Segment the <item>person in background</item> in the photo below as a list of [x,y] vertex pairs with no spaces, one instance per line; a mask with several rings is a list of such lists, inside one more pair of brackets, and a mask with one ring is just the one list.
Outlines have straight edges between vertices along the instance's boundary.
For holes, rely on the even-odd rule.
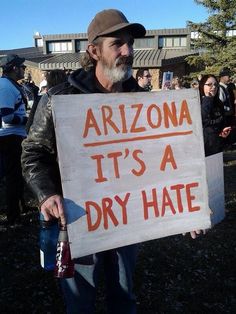
[[39,89],[39,95],[42,95],[46,93],[47,91],[47,72],[43,72],[42,75],[42,81],[40,82]]
[[137,70],[136,76],[136,80],[139,86],[142,88],[146,91],[151,91],[152,87],[151,83],[152,77],[150,73],[148,68],[141,68]]
[[21,145],[22,141],[26,136],[25,125],[27,121],[26,110],[27,101],[22,90],[22,87],[16,82],[24,78],[25,67],[24,63],[25,59],[21,58],[17,55],[10,54],[1,58],[0,63],[3,75],[0,79],[0,114],[2,123],[2,127],[0,129],[0,151],[4,158],[6,185],[7,224],[10,226],[14,226],[19,222],[21,210],[24,211],[26,210],[24,199],[24,187],[21,166],[21,154],[22,150]]
[[221,152],[224,148],[225,140],[229,135],[231,131],[231,127],[225,123],[224,111],[223,106],[219,98],[219,84],[216,77],[213,75],[209,74],[207,75],[203,75],[199,83],[199,87],[201,102],[201,110],[203,129],[204,143],[205,151],[205,155],[207,156]]
[[25,93],[25,94],[27,98],[28,108],[31,109],[35,100],[37,99],[39,90],[39,87],[35,85],[33,81],[30,73],[29,73],[25,76],[24,80],[22,80],[21,84]]
[[199,89],[199,81],[197,80],[193,80],[190,85],[191,88],[195,89]]
[[227,68],[223,68],[219,73],[219,97],[223,104],[225,113],[225,117],[228,123],[232,126],[235,124],[235,102],[234,95],[229,85],[230,84],[231,70]]
[[[51,70],[47,75],[47,92],[45,93],[53,94],[53,88],[58,85],[67,81],[68,77],[65,71],[60,69],[54,69],[56,70]],[[45,97],[43,96],[45,95],[38,95],[38,96],[35,100],[29,114],[28,120],[26,124],[26,129],[27,135],[33,122],[35,113],[40,102],[41,98]]]
[[65,70],[59,69],[54,69],[49,72],[46,77],[47,77],[47,87],[49,92],[51,88],[57,86],[59,84],[66,82],[68,78],[67,72]]
[[171,89],[174,90],[178,90],[184,88],[183,85],[182,79],[181,79],[177,76],[173,77],[173,78],[171,82]]

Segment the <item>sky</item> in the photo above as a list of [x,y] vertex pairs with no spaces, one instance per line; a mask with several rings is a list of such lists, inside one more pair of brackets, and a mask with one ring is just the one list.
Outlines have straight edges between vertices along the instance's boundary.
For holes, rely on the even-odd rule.
[[130,22],[137,22],[143,24],[146,29],[182,28],[186,27],[186,21],[201,22],[206,20],[208,16],[207,10],[203,6],[195,4],[194,0],[103,0],[16,0],[12,1],[8,0],[1,0],[1,7],[0,30],[0,50],[30,47],[34,46],[33,36],[37,31],[42,35],[60,34],[81,33],[87,32],[88,25],[96,13],[104,9],[114,8],[122,11]]

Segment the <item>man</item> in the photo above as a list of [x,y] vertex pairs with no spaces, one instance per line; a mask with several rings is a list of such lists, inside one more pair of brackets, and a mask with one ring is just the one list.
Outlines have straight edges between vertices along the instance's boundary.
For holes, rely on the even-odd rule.
[[25,68],[24,63],[25,59],[21,58],[17,55],[8,55],[1,58],[0,63],[3,75],[0,79],[0,113],[2,125],[0,129],[0,151],[4,159],[5,166],[6,186],[7,223],[11,226],[16,224],[20,217],[20,200],[22,207],[25,207],[23,196],[23,180],[21,172],[21,144],[23,139],[26,135],[25,126],[27,120],[26,113],[26,101],[21,86],[16,82],[24,77]]
[[40,81],[39,90],[39,94],[42,95],[46,93],[47,91],[47,72],[43,72],[42,74],[42,78],[43,78],[41,82]]
[[[83,61],[84,67],[88,70],[80,69],[72,73],[68,79],[70,84],[66,83],[55,92],[57,94],[129,92],[142,91],[132,76],[133,50],[134,37],[144,37],[146,30],[141,24],[129,23],[125,16],[119,11],[111,9],[102,11],[95,16],[88,28],[88,44],[87,53]],[[109,313],[117,314],[136,313],[135,297],[132,292],[132,277],[134,269],[137,249],[136,245],[116,249],[75,260],[75,277],[70,279],[60,279],[68,313],[94,313],[96,287],[97,281],[97,271],[100,264],[104,264],[107,287],[107,303]],[[55,136],[51,108],[46,95],[44,95],[40,106],[37,111],[27,139],[24,141],[22,158],[23,172],[25,178],[38,198],[41,212],[46,221],[56,217],[60,218],[62,225],[66,224],[64,212],[59,171],[57,161]]]
[[226,123],[227,124],[233,126],[235,123],[235,103],[234,94],[230,87],[229,88],[231,72],[228,68],[224,68],[220,71],[219,76],[219,97],[223,104],[224,108]]
[[39,89],[34,83],[32,80],[31,74],[29,72],[25,77],[21,84],[25,93],[26,97],[27,97],[28,107],[29,108],[31,109],[35,100],[37,100],[38,96]]
[[[145,29],[141,24],[129,23],[125,16],[119,11],[110,9],[99,12],[93,19],[88,28],[88,45],[87,52],[82,62],[84,69],[75,70],[68,78],[69,83],[54,88],[55,94],[105,93],[118,92],[128,92],[143,91],[132,76],[133,46],[134,38],[145,36]],[[107,299],[108,313],[117,314],[131,314],[136,313],[136,305],[135,298],[132,292],[132,277],[134,270],[137,251],[137,245],[131,245],[83,257],[75,260],[75,273],[74,278],[60,280],[61,285],[68,313],[95,313],[95,298],[98,269],[103,263],[107,289]],[[37,110],[27,138],[23,143],[23,149],[22,160],[24,177],[38,198],[41,212],[46,220],[60,218],[61,224],[65,226],[66,222],[64,211],[60,177],[57,161],[55,133],[53,123],[50,101],[45,94]]]
[[152,77],[149,71],[149,69],[145,68],[141,68],[137,71],[136,76],[136,80],[138,83],[138,85],[146,91],[151,91],[152,87],[151,82]]

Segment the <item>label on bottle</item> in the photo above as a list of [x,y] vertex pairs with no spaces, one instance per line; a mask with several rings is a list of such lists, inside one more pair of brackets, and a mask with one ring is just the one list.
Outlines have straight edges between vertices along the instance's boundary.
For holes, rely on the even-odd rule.
[[44,261],[45,263],[44,253],[40,248],[40,263],[42,268],[46,267],[45,266],[45,264]]

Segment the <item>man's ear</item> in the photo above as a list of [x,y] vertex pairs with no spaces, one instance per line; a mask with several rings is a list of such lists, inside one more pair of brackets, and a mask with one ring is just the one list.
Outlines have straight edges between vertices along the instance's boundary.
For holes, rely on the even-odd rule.
[[99,59],[100,54],[100,50],[99,47],[92,44],[89,44],[87,49],[89,53],[89,54],[94,60],[98,61]]

